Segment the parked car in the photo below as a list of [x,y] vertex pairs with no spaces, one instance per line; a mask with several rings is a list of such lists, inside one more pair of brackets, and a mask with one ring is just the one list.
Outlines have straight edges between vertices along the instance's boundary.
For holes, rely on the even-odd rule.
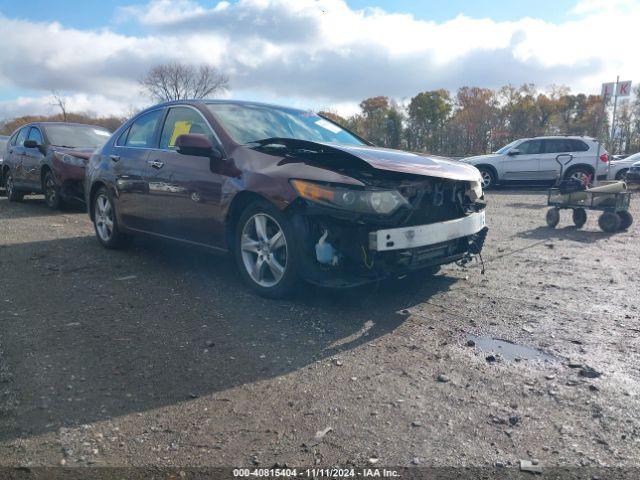
[[152,107],[126,122],[91,158],[87,167],[85,193],[98,241],[106,248],[124,247],[134,234],[146,234],[232,252],[245,282],[258,293],[272,297],[284,296],[303,280],[326,286],[351,286],[417,270],[434,272],[440,264],[467,260],[481,251],[486,233],[483,195],[479,171],[472,166],[390,149],[377,148],[329,120],[307,111],[250,102],[200,100],[173,102]]
[[630,167],[636,162],[640,161],[640,153],[636,153],[636,154],[628,156],[623,159],[617,160],[613,160],[610,162],[609,179],[612,180],[622,180],[625,176]]
[[640,189],[640,160],[631,165],[624,178],[625,182],[626,181],[629,188],[636,190]]
[[4,180],[3,171],[4,171],[3,167],[4,157],[6,150],[6,146],[9,139],[9,137],[8,136],[0,135],[0,188],[4,188]]
[[85,166],[92,152],[109,138],[112,133],[101,127],[81,124],[57,122],[39,122],[26,125],[15,131],[8,142],[2,176],[6,179],[6,193],[10,201],[21,201],[26,194],[35,193],[43,193],[48,206],[54,209],[59,208],[66,202],[75,199],[85,200],[83,191]]
[[549,136],[543,137],[520,139],[509,144],[492,154],[465,158],[460,161],[475,166],[480,170],[483,180],[483,187],[487,189],[500,184],[514,184],[518,183],[535,184],[548,184],[554,182],[560,174],[560,166],[555,159],[560,155],[564,155],[560,159],[568,163],[564,167],[564,178],[574,178],[584,182],[589,177],[593,180],[606,180],[609,158],[607,151],[594,139],[586,137],[572,136]]

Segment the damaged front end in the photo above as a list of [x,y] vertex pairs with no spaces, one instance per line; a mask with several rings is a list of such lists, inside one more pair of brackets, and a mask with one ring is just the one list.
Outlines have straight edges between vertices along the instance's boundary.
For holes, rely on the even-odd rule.
[[362,189],[292,179],[292,184],[299,194],[299,198],[290,206],[291,219],[301,240],[302,273],[306,280],[320,285],[338,287],[362,284],[454,262],[467,263],[481,253],[487,232],[484,214],[485,204],[480,182],[455,180],[404,173],[367,169],[348,174],[364,183]]

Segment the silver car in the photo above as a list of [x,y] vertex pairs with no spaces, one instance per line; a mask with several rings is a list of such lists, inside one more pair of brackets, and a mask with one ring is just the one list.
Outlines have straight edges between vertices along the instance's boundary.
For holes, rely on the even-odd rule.
[[501,184],[514,184],[519,183],[534,184],[551,183],[559,177],[560,166],[557,160],[559,155],[563,155],[559,159],[565,163],[563,174],[565,178],[574,178],[581,181],[606,180],[609,166],[609,155],[602,145],[593,138],[577,136],[548,136],[542,137],[519,139],[509,144],[492,154],[465,158],[460,161],[476,166],[481,172],[485,189]]

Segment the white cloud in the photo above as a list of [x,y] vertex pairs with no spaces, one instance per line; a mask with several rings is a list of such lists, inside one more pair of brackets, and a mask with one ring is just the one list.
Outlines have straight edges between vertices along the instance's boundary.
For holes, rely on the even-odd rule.
[[[566,84],[579,91],[598,92],[600,83],[620,75],[631,78],[640,68],[640,61],[635,53],[635,30],[640,21],[640,3],[636,0],[583,0],[576,3],[568,20],[556,24],[530,17],[515,21],[498,21],[461,16],[442,23],[417,19],[407,14],[389,13],[377,8],[353,10],[342,0],[240,0],[236,2],[220,2],[209,8],[192,0],[154,0],[146,5],[120,8],[118,19],[142,33],[128,36],[108,30],[82,30],[66,28],[57,23],[38,23],[0,17],[3,45],[0,51],[0,85],[39,91],[63,90],[81,99],[107,109],[141,103],[137,81],[151,65],[170,60],[210,63],[230,73],[234,98],[246,95],[298,105],[321,106],[351,111],[360,99],[373,95],[389,95],[401,100],[425,89],[444,88],[454,89],[463,85],[495,87],[508,83]],[[615,25],[615,36],[609,34],[611,25]]]

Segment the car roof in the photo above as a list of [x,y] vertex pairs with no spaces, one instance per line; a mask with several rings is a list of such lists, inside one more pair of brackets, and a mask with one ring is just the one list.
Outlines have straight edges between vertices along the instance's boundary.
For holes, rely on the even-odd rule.
[[47,121],[45,122],[34,122],[24,125],[27,126],[37,126],[58,125],[81,126],[91,127],[96,128],[107,130],[106,128],[98,125],[89,124],[77,122],[63,122]]
[[572,135],[549,135],[547,136],[542,136],[527,138],[519,139],[522,140],[535,140],[556,139],[568,139],[587,140],[596,141],[593,137],[586,136]]
[[301,111],[306,111],[302,109],[288,106],[262,102],[231,99],[183,99],[160,103],[152,106],[144,110],[150,110],[162,107],[180,105],[210,105],[217,104],[234,105],[245,106],[264,107],[268,107],[292,110]]

